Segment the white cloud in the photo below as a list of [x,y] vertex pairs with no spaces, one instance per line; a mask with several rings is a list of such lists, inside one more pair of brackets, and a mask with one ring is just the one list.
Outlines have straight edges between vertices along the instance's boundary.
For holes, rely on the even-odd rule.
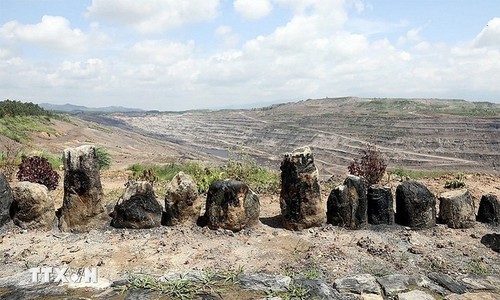
[[150,63],[166,65],[170,65],[188,58],[192,53],[195,45],[194,41],[188,41],[187,43],[173,42],[166,40],[146,40],[134,44],[127,53],[127,56],[131,61],[139,63]]
[[233,4],[235,10],[245,18],[247,19],[254,20],[260,19],[270,14],[272,10],[272,5],[269,0],[236,0]]
[[63,17],[57,16],[50,16],[46,15],[42,17],[41,22],[36,24],[22,24],[16,21],[11,21],[0,27],[0,38],[10,42],[23,42],[35,45],[52,51],[78,53],[85,52],[88,46],[89,36],[78,29],[71,29],[69,20]]
[[482,30],[473,42],[475,47],[495,47],[500,48],[500,18],[494,18],[489,21],[485,28],[482,29]]
[[216,17],[218,13],[219,4],[219,0],[193,0],[189,1],[167,0],[150,0],[146,1],[128,0],[93,0],[91,5],[87,9],[87,13],[88,17],[98,20],[102,20],[130,26],[139,32],[145,34],[164,32],[183,25],[203,21],[210,20]]
[[220,38],[222,39],[224,47],[229,48],[235,47],[238,43],[240,39],[239,35],[233,31],[233,30],[230,26],[222,25],[215,30],[215,35]]

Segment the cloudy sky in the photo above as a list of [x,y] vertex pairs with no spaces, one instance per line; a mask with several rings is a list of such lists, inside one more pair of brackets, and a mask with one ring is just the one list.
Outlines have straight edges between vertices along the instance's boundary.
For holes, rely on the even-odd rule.
[[496,0],[255,0],[82,0],[0,0],[0,98],[60,104],[69,103],[91,106],[117,105],[163,110],[227,107],[267,102],[343,96],[456,98],[500,102],[500,1]]

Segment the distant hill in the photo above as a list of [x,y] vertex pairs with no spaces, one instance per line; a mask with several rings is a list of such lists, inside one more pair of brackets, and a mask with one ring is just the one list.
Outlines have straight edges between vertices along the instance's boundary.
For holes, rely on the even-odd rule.
[[38,105],[47,110],[59,112],[75,113],[82,112],[101,112],[105,113],[122,112],[141,112],[145,110],[135,108],[130,108],[119,106],[97,107],[98,108],[82,106],[70,104],[66,104],[62,105],[46,103],[42,103]]

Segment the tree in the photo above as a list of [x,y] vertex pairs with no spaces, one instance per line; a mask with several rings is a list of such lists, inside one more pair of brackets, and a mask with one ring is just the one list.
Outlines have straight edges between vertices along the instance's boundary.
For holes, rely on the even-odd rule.
[[369,144],[366,148],[360,151],[360,158],[355,158],[348,168],[350,174],[360,176],[366,179],[370,185],[378,183],[382,178],[384,174],[387,167],[387,164],[380,151],[373,145]]

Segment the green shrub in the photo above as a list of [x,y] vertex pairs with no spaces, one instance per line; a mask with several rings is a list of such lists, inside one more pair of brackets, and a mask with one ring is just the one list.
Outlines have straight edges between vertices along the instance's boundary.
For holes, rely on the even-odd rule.
[[106,170],[110,168],[111,164],[111,157],[107,150],[103,147],[100,146],[96,147],[96,153],[99,165],[99,169],[102,170]]
[[463,181],[464,177],[464,174],[460,173],[458,173],[455,177],[454,179],[446,181],[444,187],[448,189],[455,189],[465,187],[465,182]]

